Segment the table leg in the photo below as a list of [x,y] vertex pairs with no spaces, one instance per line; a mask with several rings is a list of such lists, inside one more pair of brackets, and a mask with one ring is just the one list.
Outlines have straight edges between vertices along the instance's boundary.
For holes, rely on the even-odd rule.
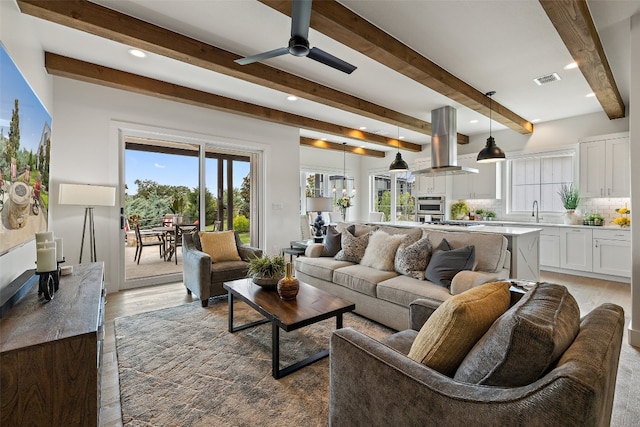
[[231,334],[233,331],[233,293],[229,291],[228,294],[228,329]]
[[280,379],[279,356],[279,328],[275,321],[272,321],[272,376],[276,379]]
[[336,329],[340,329],[343,328],[343,317],[342,313],[341,313],[336,316]]
[[253,322],[243,325],[234,328],[233,323],[233,292],[229,291],[228,294],[228,329],[230,333],[232,333],[263,324],[270,322],[272,320],[265,318],[265,319]]

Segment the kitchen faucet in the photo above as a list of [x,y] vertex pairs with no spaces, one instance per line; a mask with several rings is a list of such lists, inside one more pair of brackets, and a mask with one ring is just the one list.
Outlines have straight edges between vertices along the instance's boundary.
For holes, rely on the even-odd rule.
[[540,218],[539,215],[539,210],[538,201],[534,199],[533,204],[532,210],[532,214],[531,216],[536,218],[536,223],[539,223]]

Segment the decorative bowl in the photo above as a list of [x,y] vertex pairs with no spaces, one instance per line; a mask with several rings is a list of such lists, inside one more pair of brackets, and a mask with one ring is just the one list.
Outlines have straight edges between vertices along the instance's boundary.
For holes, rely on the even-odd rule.
[[253,283],[266,289],[276,289],[279,280],[283,278],[285,276],[283,275],[279,276],[271,277],[268,278],[264,277],[254,277],[253,279]]

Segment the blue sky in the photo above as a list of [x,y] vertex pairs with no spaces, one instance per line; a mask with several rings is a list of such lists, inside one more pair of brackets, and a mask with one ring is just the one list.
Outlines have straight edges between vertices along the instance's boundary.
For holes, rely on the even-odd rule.
[[[186,186],[191,189],[198,187],[198,158],[166,154],[130,150],[126,150],[125,158],[127,193],[133,196],[137,191],[137,186],[133,183],[137,179],[143,180],[147,179],[155,181],[160,184],[167,185]],[[234,162],[234,188],[240,188],[243,179],[249,172],[249,162]],[[217,185],[217,168],[215,160],[207,159],[206,183],[209,189],[215,189]]]
[[15,99],[19,99],[20,137],[20,147],[36,151],[41,137],[45,122],[51,124],[51,117],[31,89],[5,50],[4,46],[0,45],[0,127],[4,136],[8,137],[9,127]]

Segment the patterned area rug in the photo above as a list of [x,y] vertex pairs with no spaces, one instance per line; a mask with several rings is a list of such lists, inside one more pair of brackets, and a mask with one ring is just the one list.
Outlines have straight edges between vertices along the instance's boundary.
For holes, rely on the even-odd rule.
[[[329,359],[325,358],[277,381],[271,376],[271,325],[266,324],[231,334],[228,330],[228,308],[226,299],[211,300],[209,308],[201,308],[199,302],[167,309],[116,319],[115,326],[123,425],[133,426],[325,426],[328,420]],[[335,329],[335,317],[290,333],[280,332],[280,356],[281,368],[328,347],[331,331]],[[388,336],[393,330],[348,312],[344,317],[344,327],[352,327],[378,339]],[[234,326],[261,319],[261,315],[243,303],[236,301],[234,308]]]

